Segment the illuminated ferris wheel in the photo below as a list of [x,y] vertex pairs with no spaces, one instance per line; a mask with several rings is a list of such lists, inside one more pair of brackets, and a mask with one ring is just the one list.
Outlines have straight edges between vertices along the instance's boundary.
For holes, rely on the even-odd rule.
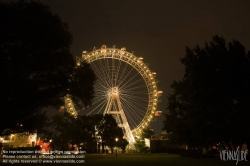
[[[83,51],[82,56],[77,62],[77,65],[80,65],[79,61],[84,60],[90,64],[97,78],[97,80],[94,86],[95,90],[95,97],[92,106],[84,109],[85,115],[101,114],[112,114],[115,118],[119,126],[123,129],[124,137],[130,142],[135,142],[134,137],[140,134],[143,128],[147,127],[154,117],[157,112],[157,107],[158,99],[162,92],[157,90],[157,86],[155,78],[156,73],[151,71],[143,61],[143,57],[137,57],[132,53],[127,52],[125,48],[120,49],[114,48],[108,48],[104,45],[99,49],[95,49],[91,52]],[[76,116],[77,114],[70,98],[66,96],[65,99],[68,112],[69,111]]]

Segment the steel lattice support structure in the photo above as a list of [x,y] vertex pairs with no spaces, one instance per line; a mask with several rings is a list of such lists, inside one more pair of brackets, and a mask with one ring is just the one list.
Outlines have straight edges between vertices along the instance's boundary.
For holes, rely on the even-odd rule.
[[116,121],[119,124],[117,125],[123,129],[123,131],[125,140],[126,139],[131,143],[135,142],[135,141],[134,137],[132,133],[126,117],[124,112],[122,106],[121,102],[119,98],[119,92],[118,87],[113,87],[115,88],[112,88],[109,94],[107,95],[109,95],[108,99],[108,103],[104,112],[104,114],[111,114],[115,117]]

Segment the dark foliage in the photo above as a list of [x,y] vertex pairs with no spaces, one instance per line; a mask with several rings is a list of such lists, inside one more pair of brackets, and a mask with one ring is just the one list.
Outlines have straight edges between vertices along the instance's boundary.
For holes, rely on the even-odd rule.
[[[104,115],[105,116],[99,115],[101,116],[101,120],[97,123],[98,135],[100,136],[101,140],[102,149],[102,153],[104,153],[104,146],[107,146],[113,149],[113,147],[118,146],[118,144],[115,139],[118,138],[118,141],[121,141],[123,137],[123,133],[122,129],[118,126],[116,121],[113,116],[113,115],[108,114]],[[122,145],[124,144],[119,144]],[[97,114],[96,116],[98,116]]]
[[142,131],[141,136],[142,139],[147,138],[147,139],[151,139],[151,138],[154,133],[154,132],[151,128],[147,127],[148,128],[144,128]]
[[[13,132],[28,131],[33,132],[41,126],[43,122],[38,122],[42,114],[41,109],[46,106],[51,105],[58,107],[64,104],[60,97],[70,92],[72,96],[82,100],[83,106],[90,104],[94,94],[93,85],[95,77],[88,63],[83,63],[78,68],[74,68],[76,63],[74,58],[70,52],[70,46],[72,43],[72,36],[68,29],[67,24],[62,22],[58,15],[53,14],[48,7],[38,2],[30,1],[31,2],[20,1],[16,2],[4,3],[0,2],[0,80],[0,99],[2,102],[0,112],[0,133],[4,134],[3,131]],[[22,130],[20,130],[20,124],[22,124]]]
[[[125,150],[128,143],[123,137],[122,129],[118,127],[116,122],[112,115],[108,115],[102,116],[104,115],[99,114],[92,116],[79,116],[75,118],[66,112],[63,113],[57,114],[47,121],[45,127],[44,125],[42,129],[39,134],[46,140],[53,140],[51,144],[53,147],[53,149],[60,150],[69,150],[69,144],[74,145],[81,147],[89,153],[96,152],[97,148],[97,143],[101,144],[102,153],[104,153],[104,146],[108,146],[113,149],[114,146],[118,146]],[[118,142],[115,141],[115,138],[118,138]]]
[[185,67],[185,75],[181,81],[174,81],[171,86],[175,90],[168,98],[169,102],[167,108],[170,113],[166,115],[166,119],[164,122],[164,128],[169,134],[170,140],[176,143],[183,144],[187,144],[191,147],[207,147],[223,141],[226,142],[231,142],[235,145],[240,145],[245,142],[250,140],[250,127],[249,123],[250,115],[250,60],[250,52],[246,53],[245,49],[239,41],[234,40],[226,44],[224,37],[215,36],[211,42],[205,44],[204,48],[197,46],[192,49],[186,46],[186,56],[180,60]]

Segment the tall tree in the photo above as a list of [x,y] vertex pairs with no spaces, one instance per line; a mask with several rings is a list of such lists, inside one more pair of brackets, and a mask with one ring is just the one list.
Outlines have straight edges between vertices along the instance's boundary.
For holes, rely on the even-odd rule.
[[117,146],[121,148],[123,153],[125,153],[126,148],[129,143],[126,139],[122,138],[120,139],[122,140],[118,140],[117,145]]
[[142,139],[141,137],[137,138],[139,137],[135,137],[135,139],[136,143],[134,145],[136,150],[141,153],[144,152],[146,152],[146,148],[145,139],[144,138]]
[[116,143],[115,138],[118,138],[118,140],[122,140],[123,136],[123,132],[121,128],[118,126],[116,121],[113,116],[114,115],[107,114],[105,115],[104,115],[97,125],[98,135],[101,137],[102,153],[104,153],[104,146],[109,146],[112,150]]
[[148,138],[146,139],[151,139],[151,137],[154,133],[154,132],[150,127],[146,127],[148,128],[144,128],[142,131],[141,136],[142,139]]
[[174,91],[168,98],[169,101],[167,107],[168,113],[164,122],[164,127],[170,135],[169,138],[177,143],[184,143],[193,146],[210,146],[222,141],[231,142],[238,145],[246,141],[250,141],[250,127],[249,123],[250,113],[250,58],[250,53],[245,51],[245,49],[239,41],[234,40],[226,44],[224,37],[214,36],[212,41],[205,43],[205,47],[202,48],[198,45],[192,49],[186,46],[186,56],[180,60],[185,67],[185,73],[183,79],[180,81],[174,81],[171,86]]
[[76,144],[78,146],[83,145],[86,151],[87,149],[88,153],[93,152],[96,150],[97,141],[96,140],[95,133],[96,135],[95,126],[96,125],[95,118],[92,116],[88,116],[82,115],[84,116],[79,116],[75,119],[73,124],[71,125],[71,129],[68,134],[70,135],[70,139],[69,143],[73,144],[72,145]]
[[134,144],[136,149],[137,149],[138,152],[147,152],[147,148],[150,148],[146,146],[145,138],[146,139],[151,139],[151,137],[154,133],[154,131],[148,127],[143,129],[141,135],[140,133],[139,137],[135,137],[135,139],[136,143]]
[[39,134],[43,137],[44,141],[47,141],[52,140],[52,142],[51,143],[56,150],[68,150],[68,146],[71,141],[75,141],[76,140],[72,140],[72,133],[74,133],[74,129],[75,119],[69,113],[65,112],[64,113],[60,113],[55,115],[49,119],[47,119],[47,121],[46,125],[44,125]]
[[51,138],[53,140],[52,143],[53,147],[59,150],[68,150],[69,145],[77,145],[78,147],[82,146],[89,153],[94,152],[96,149],[97,141],[96,143],[95,130],[95,126],[96,124],[94,116],[84,116],[86,115],[80,116],[80,115],[76,118],[67,112],[62,112],[53,116],[49,119],[47,119],[47,123],[42,128],[42,129],[39,133],[39,135],[46,139],[48,142]]
[[50,105],[57,106],[65,104],[59,98],[70,92],[74,99],[81,99],[82,102],[76,101],[84,106],[90,104],[94,94],[93,86],[95,79],[94,73],[91,69],[89,64],[83,62],[75,69],[76,62],[70,51],[70,47],[72,43],[72,36],[68,29],[68,25],[62,22],[58,15],[54,14],[50,11],[49,7],[35,1],[26,2],[21,0],[17,2],[4,3],[0,2],[0,75],[1,79],[0,84],[0,99],[2,103],[0,111],[0,134],[6,131],[5,134],[9,132],[18,132],[20,128],[20,124],[22,124],[22,130],[33,131],[37,129],[38,125],[32,120],[36,116],[38,120],[42,113],[38,112],[44,107]]

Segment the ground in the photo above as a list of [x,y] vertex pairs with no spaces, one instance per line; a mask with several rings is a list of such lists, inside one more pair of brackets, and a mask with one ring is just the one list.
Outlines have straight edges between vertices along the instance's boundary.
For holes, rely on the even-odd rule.
[[[159,166],[192,166],[234,166],[236,165],[236,161],[222,161],[218,158],[208,159],[196,159],[184,157],[181,157],[177,155],[167,154],[134,154],[120,154],[120,152],[116,158],[116,155],[114,154],[103,155],[99,154],[86,154],[85,157],[85,164],[65,164],[67,165],[78,166],[82,165],[91,166],[98,166],[96,165],[105,166],[143,166],[154,166],[152,165]],[[248,166],[250,165],[250,161],[242,161],[238,162],[237,166]],[[16,164],[19,165],[43,165],[41,164]],[[46,166],[55,165],[63,165],[61,164],[45,164]],[[1,165],[5,165],[1,163],[2,160],[0,159],[0,160]]]
[[[115,157],[115,154],[110,154],[108,155],[86,155],[85,159],[86,165],[100,165],[107,166],[105,165],[112,166],[135,166],[133,165],[142,166],[140,165],[149,166],[153,165],[162,166],[188,166],[190,165],[195,166],[225,166],[236,165],[236,161],[222,161],[218,158],[214,159],[196,159],[184,157],[180,157],[179,155],[165,154],[118,154],[118,157]],[[249,161],[242,161],[237,163],[238,166],[245,166],[250,165]]]

